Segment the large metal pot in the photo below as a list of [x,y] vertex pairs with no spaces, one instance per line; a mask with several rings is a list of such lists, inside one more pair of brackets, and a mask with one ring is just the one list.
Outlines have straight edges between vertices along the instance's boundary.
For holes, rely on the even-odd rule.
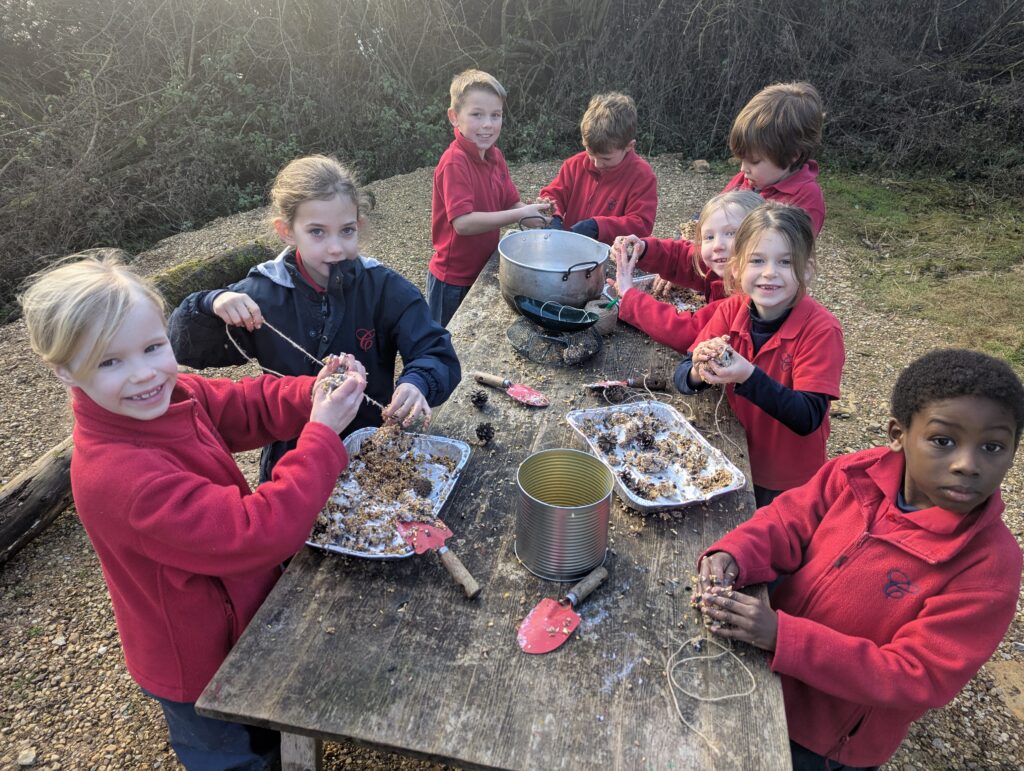
[[512,308],[516,310],[514,299],[517,295],[545,302],[554,302],[581,308],[590,300],[599,296],[604,285],[605,275],[604,265],[609,255],[609,246],[587,237],[567,231],[539,229],[511,232],[499,241],[499,279],[502,295]]

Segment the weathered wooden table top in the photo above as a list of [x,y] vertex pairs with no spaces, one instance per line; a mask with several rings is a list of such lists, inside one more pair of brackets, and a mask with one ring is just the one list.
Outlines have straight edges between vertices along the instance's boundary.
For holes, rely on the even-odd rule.
[[[648,373],[670,379],[678,355],[621,323],[598,355],[583,367],[560,369],[539,366],[516,357],[504,333],[516,318],[501,299],[493,262],[481,276],[450,326],[464,372],[462,384],[434,420],[433,432],[473,443],[473,454],[442,517],[456,534],[449,544],[484,588],[477,600],[467,600],[433,554],[396,561],[359,560],[307,549],[299,553],[198,702],[203,713],[302,735],[344,740],[465,767],[667,769],[752,767],[789,769],[789,752],[781,689],[761,650],[734,645],[735,656],[689,662],[675,669],[676,680],[687,692],[711,697],[754,692],[719,702],[702,701],[674,689],[686,726],[676,714],[665,662],[686,640],[705,635],[689,603],[690,576],[700,551],[753,512],[750,488],[670,516],[640,516],[615,504],[612,511],[607,582],[580,606],[581,628],[558,651],[545,655],[525,655],[516,644],[516,628],[541,597],[560,597],[568,587],[531,576],[514,555],[516,468],[533,451],[554,447],[586,448],[563,420],[567,410],[604,404],[579,386],[596,379]],[[719,427],[744,453],[714,434],[717,392],[685,398],[675,393],[660,396],[694,418],[693,423],[749,477],[745,437],[725,402],[719,410]],[[471,406],[468,395],[478,387],[468,373],[481,368],[539,388],[553,400],[549,409],[528,409],[493,388],[483,414]],[[493,424],[497,433],[489,448],[478,447],[473,430],[482,419]],[[705,643],[703,655],[722,652]]]

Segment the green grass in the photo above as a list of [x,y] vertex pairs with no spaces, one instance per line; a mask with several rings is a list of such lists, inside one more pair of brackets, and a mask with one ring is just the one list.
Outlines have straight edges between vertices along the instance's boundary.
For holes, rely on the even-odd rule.
[[848,246],[862,293],[874,307],[898,314],[912,315],[941,324],[948,330],[950,343],[981,349],[1010,361],[1024,371],[1024,211],[1018,201],[1000,197],[965,184],[931,179],[889,178],[831,171],[821,179],[828,209],[825,228]]

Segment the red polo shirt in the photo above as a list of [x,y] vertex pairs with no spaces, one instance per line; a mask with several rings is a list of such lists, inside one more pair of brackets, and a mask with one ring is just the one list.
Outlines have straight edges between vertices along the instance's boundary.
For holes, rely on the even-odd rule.
[[[822,190],[816,180],[819,170],[817,162],[811,159],[795,173],[774,184],[755,191],[766,199],[794,205],[804,209],[810,216],[815,237],[819,234],[824,222],[826,212]],[[754,190],[753,186],[741,172],[732,178],[722,191],[723,193],[735,190]]]
[[[820,393],[839,399],[841,376],[845,353],[842,329],[837,319],[815,300],[806,296],[798,302],[780,328],[754,356],[748,296],[734,295],[720,302],[713,318],[697,337],[694,346],[704,340],[726,334],[730,335],[730,345],[741,355],[763,370],[772,378],[791,389]],[[811,478],[826,460],[826,442],[831,428],[827,413],[818,429],[806,436],[798,435],[748,400],[734,394],[734,386],[728,385],[727,392],[730,405],[746,431],[753,482],[762,487],[773,490],[785,490],[801,485]]]
[[429,265],[430,272],[440,281],[459,286],[471,286],[498,245],[500,229],[469,236],[458,235],[451,223],[455,218],[477,211],[503,211],[514,207],[520,200],[518,191],[511,179],[507,165],[501,151],[495,146],[490,147],[482,160],[476,147],[455,128],[455,139],[443,154],[434,172],[432,195],[432,237],[434,252]]
[[630,149],[621,163],[610,169],[597,170],[585,151],[572,156],[563,163],[555,179],[540,191],[540,196],[553,199],[556,203],[556,213],[561,216],[566,229],[583,220],[594,219],[598,226],[598,240],[610,244],[616,236],[633,234],[643,237],[652,233],[657,206],[657,179],[649,163]]

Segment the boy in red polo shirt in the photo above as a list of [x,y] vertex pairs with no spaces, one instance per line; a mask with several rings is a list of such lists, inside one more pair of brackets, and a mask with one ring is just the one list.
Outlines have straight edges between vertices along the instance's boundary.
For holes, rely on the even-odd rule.
[[632,97],[613,92],[593,96],[581,122],[583,151],[565,161],[554,180],[540,191],[540,200],[553,204],[555,213],[550,227],[572,231],[609,244],[618,236],[634,234],[644,238],[652,233],[657,206],[657,179],[649,164],[635,152],[637,123],[637,110]]
[[[951,701],[995,651],[1014,617],[1021,579],[1022,550],[1001,518],[1004,507],[998,488],[1012,464],[1024,427],[1024,386],[1005,362],[969,350],[937,350],[914,361],[900,376],[893,391],[888,445],[832,459],[806,484],[785,494],[706,550],[699,564],[699,601],[716,634],[768,650],[771,669],[781,676],[794,770],[877,767],[888,760],[918,717]],[[731,588],[771,581],[782,575],[767,604]]]
[[741,161],[741,170],[725,187],[722,192],[734,190],[753,190],[766,199],[794,205],[804,209],[811,218],[815,238],[820,233],[825,217],[825,206],[822,191],[817,182],[818,163],[810,158],[821,145],[824,114],[820,95],[809,82],[775,84],[764,88],[751,99],[735,119],[729,138],[730,151]]
[[493,76],[478,70],[467,70],[455,76],[450,87],[450,107],[447,113],[456,137],[441,157],[434,174],[432,196],[432,238],[434,250],[427,275],[427,301],[434,321],[445,327],[498,245],[500,228],[526,217],[539,218],[546,225],[548,205],[540,203],[528,204],[521,201],[502,154],[496,145],[501,130],[506,91]]
[[746,432],[755,496],[758,506],[766,505],[782,491],[804,484],[825,463],[829,423],[829,402],[840,395],[840,379],[845,357],[842,328],[835,316],[806,294],[808,280],[813,276],[814,254],[810,219],[803,209],[769,201],[746,216],[736,233],[733,257],[725,274],[726,288],[732,295],[719,303],[713,318],[699,334],[690,357],[683,360],[675,374],[676,387],[688,394],[712,384],[725,387],[729,403]]

